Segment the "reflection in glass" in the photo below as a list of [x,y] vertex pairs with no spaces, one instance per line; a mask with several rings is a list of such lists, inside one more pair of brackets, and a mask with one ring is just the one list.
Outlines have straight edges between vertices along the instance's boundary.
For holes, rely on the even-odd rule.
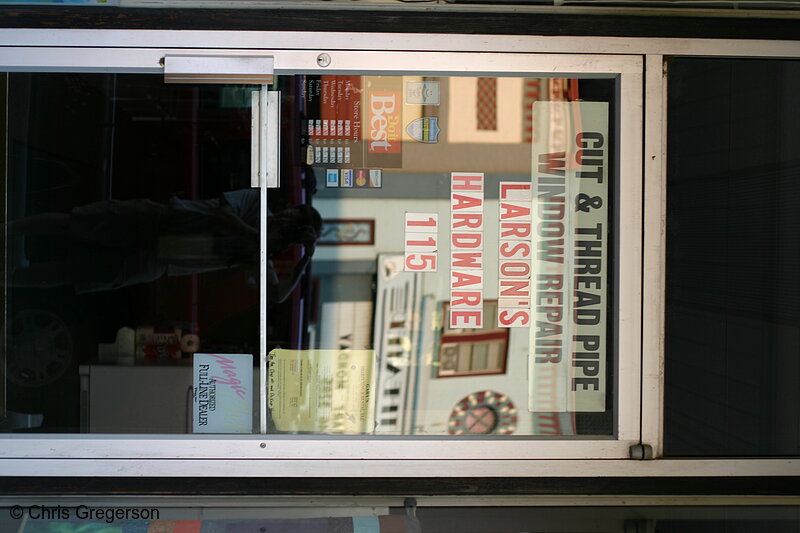
[[[260,203],[258,190],[250,188],[250,87],[164,85],[159,75],[7,74],[6,78],[7,127],[4,142],[7,152],[5,238],[5,357],[8,398],[2,430],[17,432],[75,432],[184,433],[192,427],[187,412],[190,399],[192,356],[196,351],[255,354],[258,349]],[[276,291],[292,285],[285,272],[272,272]],[[272,238],[275,250],[285,249],[297,233]],[[294,219],[293,212],[276,212],[275,220]],[[292,222],[299,232],[306,225]]]
[[[223,390],[235,395],[250,384],[244,422],[230,432],[258,432],[264,409],[269,432],[572,437],[579,435],[614,435],[614,285],[615,81],[538,78],[379,76],[285,76],[275,82],[281,93],[281,187],[268,190],[266,206],[250,183],[251,87],[165,85],[157,75],[8,74],[7,79],[7,158],[5,231],[5,334],[8,398],[4,432],[199,433],[211,407],[225,406]],[[266,384],[258,371],[262,327],[269,359]],[[267,321],[259,325],[261,283],[265,288]],[[266,252],[261,251],[260,218],[266,216]],[[558,266],[544,272],[541,251]]]
[[[291,317],[291,323],[270,323],[268,349],[280,348],[281,367],[270,367],[270,393],[277,398],[270,407],[285,425],[287,417],[296,416],[295,430],[331,433],[330,419],[341,410],[375,425],[358,433],[440,435],[609,435],[613,433],[613,352],[611,300],[613,198],[613,80],[387,76],[293,76],[280,79],[284,113],[284,173],[300,178],[322,218],[322,239],[317,244],[306,291],[297,293],[282,308],[271,302],[272,316]],[[539,309],[549,305],[550,315],[531,306],[536,275],[545,273],[536,263],[530,228],[560,210],[566,241],[550,243],[560,264],[551,276],[570,281],[539,296]],[[558,346],[558,373],[547,392],[544,377],[534,384],[528,370],[536,361],[531,324],[549,315],[556,324],[539,330],[568,340]],[[583,304],[598,316],[591,334],[551,309],[573,303],[573,289]],[[552,187],[544,194],[553,205],[530,209],[540,201],[534,185],[539,178],[551,185],[560,180],[561,192]],[[364,391],[363,351],[374,351],[375,366]],[[479,242],[476,253],[453,259],[451,253],[459,243]],[[596,256],[595,263],[579,272],[582,254]],[[595,391],[592,398],[579,389],[581,375]],[[514,228],[502,225],[504,215],[521,217]],[[507,263],[500,261],[499,247],[515,251]],[[305,399],[288,391],[298,386],[311,391]],[[295,372],[289,370],[286,348],[293,349]],[[473,215],[451,216],[460,206]],[[460,178],[464,190],[451,197]],[[478,313],[464,307],[473,303],[482,310]],[[450,323],[456,312],[467,319]],[[557,346],[549,338],[536,345]],[[497,283],[507,281],[502,295]],[[551,394],[546,402],[532,399]],[[589,229],[598,243],[589,243]],[[454,263],[467,268],[456,273]],[[296,414],[286,411],[292,401]]]
[[173,196],[165,205],[145,199],[125,200],[105,200],[72,208],[69,213],[41,213],[9,221],[6,227],[11,240],[42,236],[70,239],[64,257],[54,258],[46,256],[31,260],[19,257],[17,266],[10,271],[8,286],[42,288],[73,285],[77,294],[91,291],[110,290],[157,280],[164,276],[189,275],[243,265],[253,266],[257,264],[259,248],[259,191],[252,189],[222,193],[218,199],[200,200],[184,200]]

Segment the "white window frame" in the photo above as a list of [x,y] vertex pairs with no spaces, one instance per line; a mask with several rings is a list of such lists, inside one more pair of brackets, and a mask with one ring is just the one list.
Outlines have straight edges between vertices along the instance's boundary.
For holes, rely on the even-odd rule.
[[[616,437],[567,439],[511,438],[345,437],[273,435],[220,436],[98,435],[0,435],[0,473],[16,476],[115,476],[370,477],[667,476],[731,475],[730,460],[631,461],[627,459],[631,445],[652,444],[657,458],[662,450],[663,392],[663,328],[665,183],[665,90],[663,62],[666,55],[702,55],[766,57],[800,57],[798,42],[545,37],[269,32],[162,31],[150,30],[37,30],[13,29],[0,31],[0,71],[163,73],[160,61],[166,54],[274,56],[275,74],[364,74],[511,75],[544,74],[561,77],[619,77],[617,101],[618,149],[616,291],[617,311],[616,358]],[[737,475],[799,475],[797,461],[779,459],[738,461]],[[316,58],[323,52],[330,56],[330,66],[321,67]]]

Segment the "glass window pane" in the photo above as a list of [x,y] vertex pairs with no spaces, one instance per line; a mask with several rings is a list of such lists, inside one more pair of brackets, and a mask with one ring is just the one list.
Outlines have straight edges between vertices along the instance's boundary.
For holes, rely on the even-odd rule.
[[738,456],[745,455],[795,455],[800,453],[800,358],[800,287],[795,269],[798,262],[797,230],[800,220],[796,205],[800,168],[795,142],[800,132],[800,63],[794,60],[674,60],[669,67],[666,366],[665,385],[665,452],[670,455]]
[[615,80],[502,77],[298,76],[280,78],[283,132],[282,188],[269,191],[268,248],[270,273],[268,324],[270,431],[439,435],[612,435],[614,430],[613,245],[615,162]]
[[[615,79],[393,77],[379,76],[286,76],[275,85],[281,92],[281,187],[269,191],[267,205],[261,206],[259,191],[251,188],[251,87],[165,85],[157,75],[11,74],[6,76],[7,121],[5,342],[7,398],[4,432],[173,433],[248,433],[258,430],[261,411],[269,409],[269,432],[464,435],[612,436],[614,432],[614,273]],[[259,383],[259,217],[262,206],[267,217],[266,262],[268,384]],[[262,386],[268,388],[268,405],[260,405]]]
[[[192,361],[194,353],[249,354],[240,369],[251,372],[259,350],[259,191],[250,187],[250,87],[165,85],[161,76],[101,74],[12,74],[3,76],[7,117],[4,142],[7,152],[5,250],[5,377],[7,392],[2,430],[8,432],[181,433],[192,432]],[[249,405],[250,415],[239,428],[249,434],[257,405]]]

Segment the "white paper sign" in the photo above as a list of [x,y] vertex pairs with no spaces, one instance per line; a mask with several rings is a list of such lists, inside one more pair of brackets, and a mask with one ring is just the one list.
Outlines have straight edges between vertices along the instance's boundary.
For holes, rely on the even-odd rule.
[[600,412],[605,410],[606,387],[608,279],[608,104],[600,102],[534,102],[533,114],[541,129],[532,146],[532,179],[533,189],[532,230],[533,254],[531,279],[533,292],[529,371],[529,410],[535,412]]
[[484,173],[451,172],[450,262],[450,310],[449,323],[451,328],[481,329],[484,325],[483,308],[483,261],[484,239],[483,227],[484,205]]
[[498,198],[498,225],[499,229],[498,250],[498,297],[497,322],[499,327],[529,327],[531,323],[531,283],[530,279],[532,274],[531,211],[532,184],[528,182],[500,182]]
[[436,272],[438,268],[438,213],[416,213],[406,212],[404,219],[404,267],[405,271],[424,272]]
[[251,433],[253,429],[253,362],[251,354],[209,354],[195,353],[193,359],[193,433]]

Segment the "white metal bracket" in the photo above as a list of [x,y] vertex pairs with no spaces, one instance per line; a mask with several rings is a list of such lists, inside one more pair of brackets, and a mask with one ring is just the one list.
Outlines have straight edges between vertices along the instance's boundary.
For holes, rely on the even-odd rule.
[[269,188],[276,188],[280,186],[280,143],[280,91],[268,91],[266,84],[258,91],[254,91],[251,96],[251,187],[265,186]]
[[233,84],[269,84],[273,83],[274,65],[274,56],[218,56],[196,55],[165,55],[163,59],[165,83],[189,83],[196,84],[200,83]]

